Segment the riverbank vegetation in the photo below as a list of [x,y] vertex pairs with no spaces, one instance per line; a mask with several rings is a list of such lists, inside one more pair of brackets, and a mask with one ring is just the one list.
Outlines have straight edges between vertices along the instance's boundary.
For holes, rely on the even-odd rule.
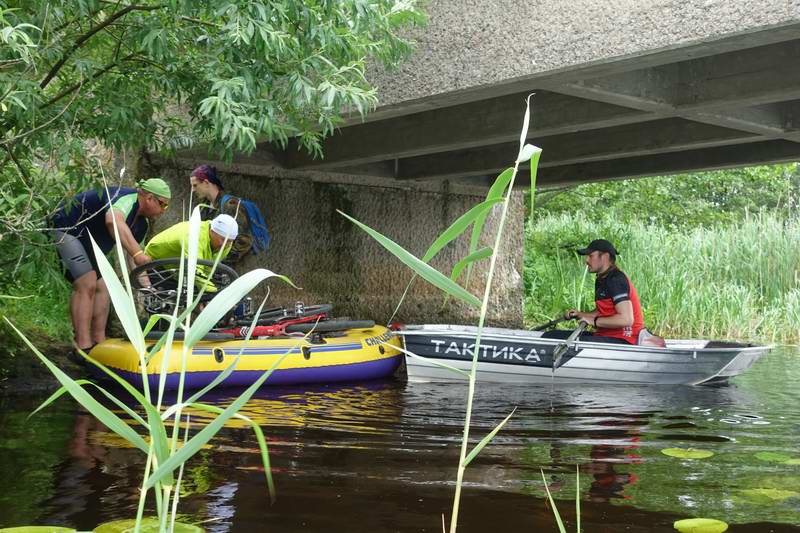
[[[48,218],[63,200],[87,189],[102,187],[101,173],[120,166],[124,154],[137,161],[142,153],[167,155],[200,144],[219,157],[228,157],[234,152],[252,152],[257,141],[286,144],[291,137],[304,149],[319,156],[322,142],[353,108],[364,115],[377,105],[377,94],[365,76],[367,62],[390,68],[411,53],[411,43],[401,36],[401,29],[424,23],[425,16],[415,0],[381,0],[365,5],[355,0],[309,4],[300,0],[265,2],[245,0],[118,3],[95,0],[56,3],[40,0],[20,3],[0,1],[0,263],[0,295],[24,299],[0,298],[0,315],[6,315],[35,337],[40,333],[60,343],[70,343],[71,333],[66,312],[68,290],[58,274],[59,262],[49,242]],[[0,329],[3,352],[14,352],[20,344],[4,325]],[[0,384],[10,365],[0,363]],[[128,171],[126,186],[139,177]]]
[[617,263],[630,276],[640,296],[647,326],[661,335],[800,343],[800,218],[796,212],[800,193],[800,168],[795,164],[757,167],[691,175],[592,184],[536,195],[538,204],[526,228],[525,279],[525,317],[528,327],[549,320],[573,305],[592,306],[594,276],[584,276],[584,262],[573,251],[597,237],[610,239],[621,252]]

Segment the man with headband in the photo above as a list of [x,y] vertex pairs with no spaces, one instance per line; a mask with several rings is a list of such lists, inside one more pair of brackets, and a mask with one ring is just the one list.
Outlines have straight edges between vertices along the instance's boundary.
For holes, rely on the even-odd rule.
[[137,266],[152,261],[144,252],[142,244],[150,226],[150,220],[160,217],[167,208],[172,194],[166,182],[158,177],[140,181],[137,188],[113,187],[80,193],[62,204],[51,218],[52,236],[63,265],[65,277],[73,286],[69,309],[75,336],[74,341],[75,347],[87,352],[96,344],[104,340],[110,302],[108,292],[100,272],[90,237],[94,239],[103,254],[107,254],[116,244],[114,228],[115,220],[121,244],[127,256],[128,264]]

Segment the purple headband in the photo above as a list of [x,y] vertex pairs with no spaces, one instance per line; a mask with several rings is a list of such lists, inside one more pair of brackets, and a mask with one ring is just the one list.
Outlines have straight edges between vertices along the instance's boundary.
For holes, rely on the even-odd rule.
[[216,168],[212,166],[208,165],[201,165],[193,170],[190,176],[196,177],[201,180],[208,181],[221,189],[224,189],[223,185],[217,174]]

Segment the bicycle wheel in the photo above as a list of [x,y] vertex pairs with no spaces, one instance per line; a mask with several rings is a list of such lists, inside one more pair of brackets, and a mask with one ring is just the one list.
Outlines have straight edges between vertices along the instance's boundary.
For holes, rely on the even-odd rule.
[[[262,311],[258,318],[257,325],[272,325],[280,322],[284,320],[291,320],[299,318],[303,318],[312,317],[320,314],[329,316],[333,308],[332,304],[320,304],[318,305],[304,306],[301,312],[297,313],[298,309],[289,309],[282,307],[273,308]],[[251,320],[245,319],[240,319],[236,321],[236,325],[250,325]]]
[[[186,267],[184,263],[184,276],[183,287],[178,287],[179,271],[181,267],[181,258],[176,257],[156,260],[137,267],[130,274],[132,287],[143,296],[144,304],[147,311],[151,313],[166,312],[174,308],[176,296],[179,290],[184,294],[186,290]],[[216,292],[209,292],[204,295],[204,300],[209,300],[218,292],[232,283],[238,276],[235,270],[226,265],[219,263],[209,280],[216,288]],[[215,262],[207,260],[198,260],[197,265],[211,270]],[[142,279],[145,275],[149,282],[148,286],[144,285]],[[198,276],[204,279],[206,276]]]
[[313,322],[289,325],[284,329],[288,333],[307,333],[312,331],[316,333],[320,333],[346,330],[351,329],[367,329],[375,326],[375,322],[371,320],[363,320],[343,321],[333,320],[331,321],[323,321],[315,324]]

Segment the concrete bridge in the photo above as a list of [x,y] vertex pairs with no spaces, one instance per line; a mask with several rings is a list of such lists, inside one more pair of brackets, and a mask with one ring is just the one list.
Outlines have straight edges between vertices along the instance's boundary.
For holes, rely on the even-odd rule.
[[[324,159],[315,159],[291,146],[285,151],[261,144],[255,153],[218,166],[227,173],[226,184],[233,193],[257,200],[265,209],[275,240],[269,256],[251,260],[295,277],[306,290],[301,295],[278,288],[276,299],[333,300],[347,314],[387,319],[410,276],[400,264],[335,213],[344,210],[421,255],[438,233],[479,200],[497,173],[511,164],[516,153],[525,96],[536,92],[529,141],[543,148],[538,185],[543,187],[590,181],[800,160],[800,0],[633,0],[532,2],[520,0],[438,0],[429,4],[429,27],[415,31],[417,53],[396,72],[371,71],[382,105],[363,122],[355,117],[324,143]],[[521,324],[522,201],[516,196],[495,291],[493,323],[507,325]],[[399,317],[408,321],[470,320],[476,313],[452,303],[443,311],[439,293],[418,281]],[[189,168],[208,159],[201,150],[156,165],[185,186]],[[433,262],[445,272],[467,252],[462,241]],[[524,172],[518,185],[530,185]]]

